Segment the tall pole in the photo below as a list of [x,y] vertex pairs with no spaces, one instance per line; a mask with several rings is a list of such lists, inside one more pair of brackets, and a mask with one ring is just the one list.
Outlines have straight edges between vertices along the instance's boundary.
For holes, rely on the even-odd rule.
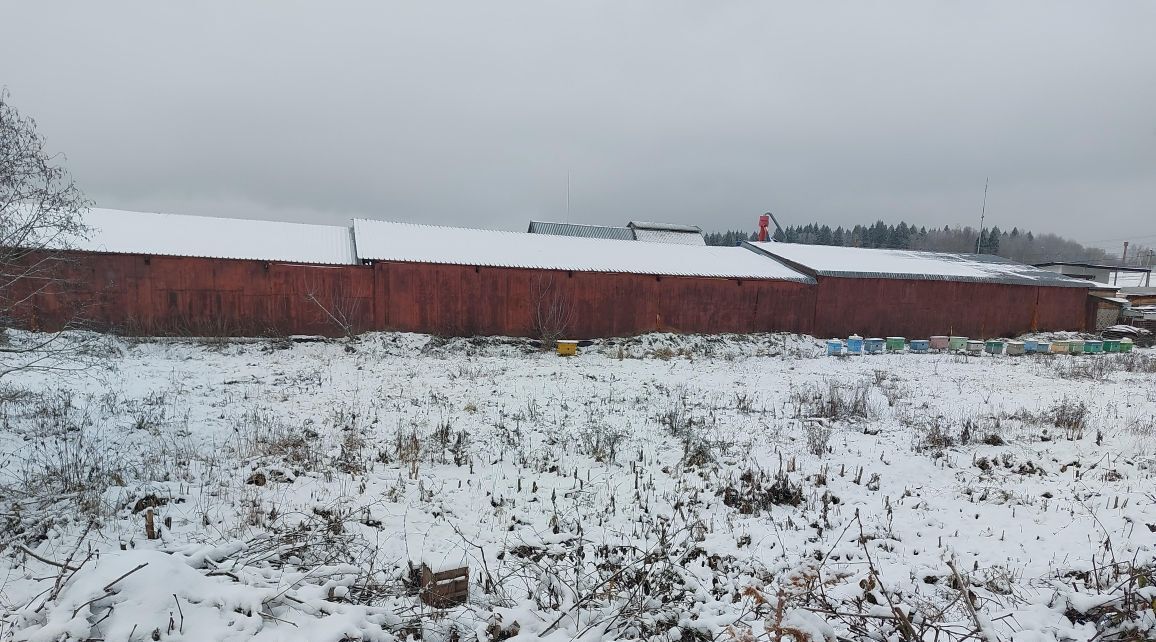
[[986,207],[986,199],[988,188],[989,177],[985,177],[985,186],[982,206],[981,209],[981,215],[979,235],[977,242],[977,254],[982,254],[982,248],[984,228],[984,223]]

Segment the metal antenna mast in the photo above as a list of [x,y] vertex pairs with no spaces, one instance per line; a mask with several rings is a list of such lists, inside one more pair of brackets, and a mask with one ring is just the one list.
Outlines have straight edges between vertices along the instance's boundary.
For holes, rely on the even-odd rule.
[[989,177],[985,177],[985,186],[983,199],[983,203],[981,209],[981,215],[979,235],[977,242],[977,254],[982,254],[982,246],[984,230],[984,223],[986,208],[986,199],[988,188]]

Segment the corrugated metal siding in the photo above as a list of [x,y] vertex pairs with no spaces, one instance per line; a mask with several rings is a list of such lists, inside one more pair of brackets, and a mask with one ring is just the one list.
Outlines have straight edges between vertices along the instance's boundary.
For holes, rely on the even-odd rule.
[[87,327],[136,335],[216,335],[249,336],[300,334],[338,335],[342,334],[322,308],[308,298],[309,293],[334,314],[346,314],[356,331],[372,329],[373,299],[373,270],[367,266],[328,266],[225,259],[85,253],[70,253],[71,261],[64,265],[60,275],[65,281],[17,312],[23,326],[52,331],[71,319],[78,304]]
[[527,233],[587,238],[634,241],[634,233],[627,227],[619,227],[577,224],[536,221],[531,221]]
[[956,334],[981,338],[1012,336],[1035,330],[1082,330],[1085,326],[1086,291],[1078,289],[983,283],[918,280],[818,277],[814,325],[818,336],[846,336],[853,332],[868,336],[899,335],[909,337],[925,337],[937,334]]
[[630,221],[627,226],[636,230],[643,229],[657,231],[668,231],[688,233],[696,233],[701,234],[702,229],[696,226],[679,224],[645,221]]
[[358,330],[383,329],[454,335],[533,335],[535,288],[549,282],[573,309],[573,335],[580,337],[622,336],[652,331],[712,333],[725,332],[790,331],[826,336],[868,335],[921,337],[951,333],[977,337],[1010,336],[1033,330],[1082,330],[1092,321],[1085,289],[917,280],[820,278],[817,286],[787,281],[658,276],[410,263],[379,262],[371,266],[322,266],[242,260],[76,253],[62,276],[70,282],[39,296],[18,312],[17,321],[23,326],[53,331],[68,319],[74,302],[88,305],[85,315],[96,329],[113,329],[132,334],[226,334],[231,335],[340,334],[323,309],[307,297],[313,292],[327,310],[344,309]]
[[702,246],[706,245],[705,240],[701,233],[668,231],[664,230],[650,230],[636,229],[634,231],[636,240],[642,242],[662,243],[683,245]]
[[570,334],[580,338],[630,335],[655,331],[696,333],[781,331],[810,332],[813,290],[806,284],[788,282],[590,273],[407,263],[380,262],[375,264],[377,299],[375,322],[384,329],[460,336],[487,335],[532,336],[535,305],[533,293],[547,283],[561,294],[574,315]]

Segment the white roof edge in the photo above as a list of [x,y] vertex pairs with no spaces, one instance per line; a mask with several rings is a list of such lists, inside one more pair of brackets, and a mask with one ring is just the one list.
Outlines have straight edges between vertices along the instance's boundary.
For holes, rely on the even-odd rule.
[[732,248],[654,243],[623,243],[618,240],[536,234],[383,221],[355,218],[354,227],[358,255],[367,260],[593,272],[720,278],[776,280],[813,283],[810,277],[738,248]]
[[92,208],[81,215],[89,231],[86,238],[71,238],[62,243],[61,248],[92,252],[275,261],[308,264],[335,265],[351,265],[359,263],[351,226],[344,226],[233,218]]
[[744,245],[797,270],[818,276],[850,278],[869,278],[1001,283],[1006,284],[1093,288],[1093,283],[995,256],[912,250],[861,248],[800,244],[744,241]]

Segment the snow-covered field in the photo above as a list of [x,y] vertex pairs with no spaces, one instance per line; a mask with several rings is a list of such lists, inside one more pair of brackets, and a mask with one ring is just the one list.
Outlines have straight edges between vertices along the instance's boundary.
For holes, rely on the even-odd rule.
[[[1156,576],[1156,354],[1008,357],[904,354],[854,358],[823,358],[819,341],[799,336],[681,337],[662,335],[594,344],[570,359],[536,351],[522,340],[444,340],[417,335],[369,334],[355,342],[135,342],[108,338],[97,365],[72,375],[18,371],[0,382],[0,639],[33,640],[549,640],[643,638],[669,640],[1143,640],[1156,636]],[[437,609],[423,603],[408,567],[425,563],[434,571],[469,566],[469,601]],[[155,540],[145,533],[151,510]]]

